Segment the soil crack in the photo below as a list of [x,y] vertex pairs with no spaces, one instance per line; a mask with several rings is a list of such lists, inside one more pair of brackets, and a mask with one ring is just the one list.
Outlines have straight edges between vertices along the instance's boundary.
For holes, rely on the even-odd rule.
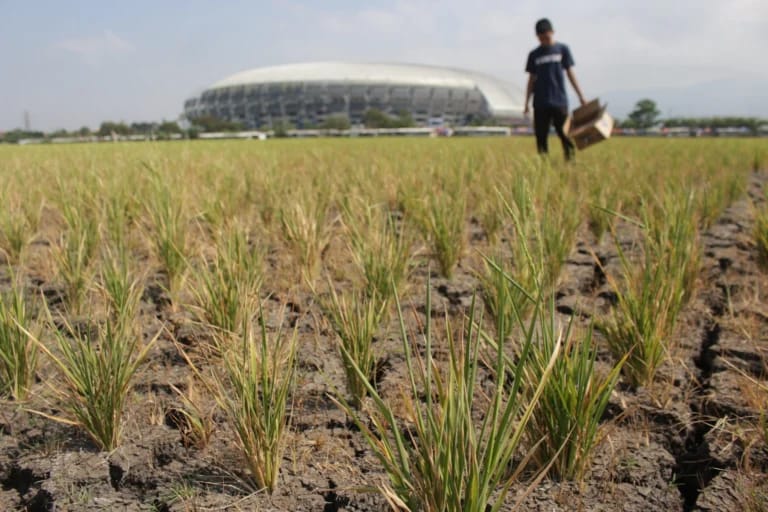
[[[707,294],[708,321],[702,330],[698,352],[692,358],[697,371],[691,378],[688,406],[692,414],[693,422],[681,448],[674,453],[676,464],[673,479],[681,495],[685,512],[696,510],[699,497],[712,480],[730,465],[719,459],[710,445],[709,436],[721,418],[707,407],[712,388],[712,376],[718,371],[717,358],[723,354],[720,347],[722,332],[722,323],[728,313],[728,304],[737,290],[727,284],[727,274],[733,270],[733,260],[718,255],[716,249],[722,247],[739,247],[738,233],[749,228],[751,218],[736,223],[733,216],[748,211],[748,196],[736,202],[724,212],[718,222],[702,235],[703,253],[711,265],[711,274],[707,280],[711,285],[703,292]],[[739,229],[731,229],[734,224]]]

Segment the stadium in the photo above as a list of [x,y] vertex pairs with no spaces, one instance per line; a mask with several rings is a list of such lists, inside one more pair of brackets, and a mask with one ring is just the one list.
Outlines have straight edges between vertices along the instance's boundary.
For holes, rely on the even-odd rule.
[[190,121],[207,115],[227,121],[240,123],[248,129],[273,128],[279,123],[287,123],[299,129],[321,126],[329,118],[344,116],[354,126],[362,126],[365,113],[374,108],[391,116],[409,114],[416,126],[465,125],[487,123],[514,123],[522,118],[524,95],[522,91],[496,78],[472,71],[423,65],[334,62],[317,62],[258,68],[237,73],[213,84],[196,97],[188,99],[184,105],[184,117]]

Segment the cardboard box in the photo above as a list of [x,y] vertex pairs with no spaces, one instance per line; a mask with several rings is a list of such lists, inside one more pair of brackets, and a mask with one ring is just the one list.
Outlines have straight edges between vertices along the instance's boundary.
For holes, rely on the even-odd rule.
[[574,110],[572,114],[566,122],[564,129],[579,150],[586,148],[610,137],[614,124],[614,120],[606,110],[606,106],[601,106],[598,99],[596,99]]

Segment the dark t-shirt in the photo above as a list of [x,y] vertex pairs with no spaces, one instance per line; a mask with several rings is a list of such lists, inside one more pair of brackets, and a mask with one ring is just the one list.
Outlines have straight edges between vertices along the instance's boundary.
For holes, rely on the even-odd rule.
[[574,60],[567,45],[560,43],[556,43],[550,47],[540,46],[529,53],[525,71],[536,75],[536,80],[534,86],[534,99],[533,104],[534,108],[563,107],[567,109],[568,103],[565,86],[564,71],[574,65]]

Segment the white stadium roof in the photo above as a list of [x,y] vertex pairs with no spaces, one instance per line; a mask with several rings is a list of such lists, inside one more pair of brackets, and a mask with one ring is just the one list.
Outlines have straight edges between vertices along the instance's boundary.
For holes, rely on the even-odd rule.
[[524,104],[524,93],[512,85],[490,76],[478,72],[433,66],[406,64],[362,63],[328,61],[324,62],[301,63],[251,69],[234,74],[213,84],[209,89],[225,88],[258,83],[320,82],[327,83],[359,83],[405,85],[418,85],[438,87],[477,88],[484,94],[493,115],[519,117],[522,112]]

